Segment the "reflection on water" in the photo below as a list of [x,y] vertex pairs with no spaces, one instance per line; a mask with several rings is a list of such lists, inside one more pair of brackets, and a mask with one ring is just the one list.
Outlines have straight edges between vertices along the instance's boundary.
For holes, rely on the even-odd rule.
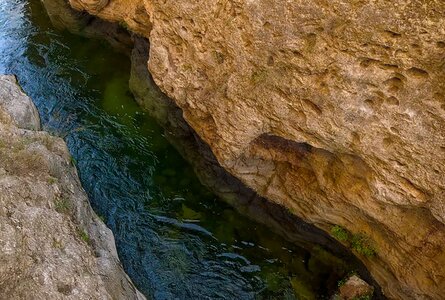
[[167,141],[157,123],[139,108],[128,88],[130,65],[128,57],[114,52],[104,43],[79,37],[53,29],[39,1],[11,0],[0,0],[0,73],[15,73],[25,90],[35,101],[41,115],[44,129],[64,137],[76,162],[83,185],[90,197],[93,207],[115,234],[118,251],[125,269],[139,288],[148,298],[163,299],[313,299],[329,296],[338,281],[350,267],[321,247],[314,245],[310,251],[287,242],[263,226],[251,221],[220,201],[198,181],[191,168]]

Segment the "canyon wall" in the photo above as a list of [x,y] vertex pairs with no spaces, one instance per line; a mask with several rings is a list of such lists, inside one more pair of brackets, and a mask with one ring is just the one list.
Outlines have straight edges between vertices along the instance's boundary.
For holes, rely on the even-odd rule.
[[[76,9],[116,23],[150,40],[148,67],[157,85],[182,109],[184,118],[213,152],[223,167],[262,196],[289,209],[294,214],[326,231],[343,232],[349,237],[336,236],[355,251],[390,298],[417,299],[440,299],[445,289],[445,153],[445,3],[438,1],[343,1],[339,0],[253,1],[224,0],[194,1],[146,0],[142,1],[70,0],[69,4]],[[367,252],[353,240],[357,236],[366,241]]]
[[86,195],[81,186],[65,142],[42,131],[33,131],[40,129],[40,122],[38,113],[30,98],[23,93],[14,76],[0,75],[0,299],[126,299],[145,300],[144,296],[139,293],[123,270],[118,258],[112,233],[93,211]]

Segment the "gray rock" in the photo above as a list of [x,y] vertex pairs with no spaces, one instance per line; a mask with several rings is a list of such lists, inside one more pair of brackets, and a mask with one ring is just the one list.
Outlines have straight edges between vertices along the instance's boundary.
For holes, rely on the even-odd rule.
[[40,120],[38,112],[35,106],[29,97],[24,92],[18,84],[15,76],[11,75],[2,75],[0,78],[0,105],[12,118],[18,127],[26,129],[36,130],[40,130]]
[[118,258],[113,234],[93,211],[78,178],[75,167],[70,163],[70,155],[64,141],[45,132],[19,128],[39,128],[38,114],[30,99],[21,91],[14,76],[0,76],[0,230],[0,299],[145,299],[125,273]]

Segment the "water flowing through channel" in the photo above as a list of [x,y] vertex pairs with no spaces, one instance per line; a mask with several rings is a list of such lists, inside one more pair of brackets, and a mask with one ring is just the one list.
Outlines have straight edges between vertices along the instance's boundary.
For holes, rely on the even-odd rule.
[[126,271],[141,291],[150,299],[306,299],[327,298],[350,266],[319,246],[312,247],[311,251],[288,242],[262,225],[249,220],[221,201],[198,181],[192,168],[166,140],[161,127],[137,106],[128,87],[130,64],[129,58],[112,50],[110,46],[97,40],[91,40],[54,29],[39,0],[0,0],[0,73],[16,74],[24,89],[35,102],[40,113],[44,130],[65,138],[93,207],[114,233],[119,255]]

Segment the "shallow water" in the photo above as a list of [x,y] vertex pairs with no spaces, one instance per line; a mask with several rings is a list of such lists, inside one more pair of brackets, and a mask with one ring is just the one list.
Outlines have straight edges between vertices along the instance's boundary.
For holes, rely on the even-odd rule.
[[239,214],[200,184],[191,167],[165,139],[162,128],[137,106],[128,87],[130,64],[128,57],[115,52],[105,43],[95,40],[91,40],[54,30],[39,1],[13,0],[0,0],[0,73],[16,74],[25,91],[33,98],[40,112],[44,129],[65,138],[77,166],[82,183],[90,198],[93,207],[114,233],[119,254],[125,269],[138,287],[148,298],[159,299],[304,299],[327,298],[332,292],[338,280],[352,267],[319,246],[312,247],[310,252],[304,248],[289,243],[265,227]]

